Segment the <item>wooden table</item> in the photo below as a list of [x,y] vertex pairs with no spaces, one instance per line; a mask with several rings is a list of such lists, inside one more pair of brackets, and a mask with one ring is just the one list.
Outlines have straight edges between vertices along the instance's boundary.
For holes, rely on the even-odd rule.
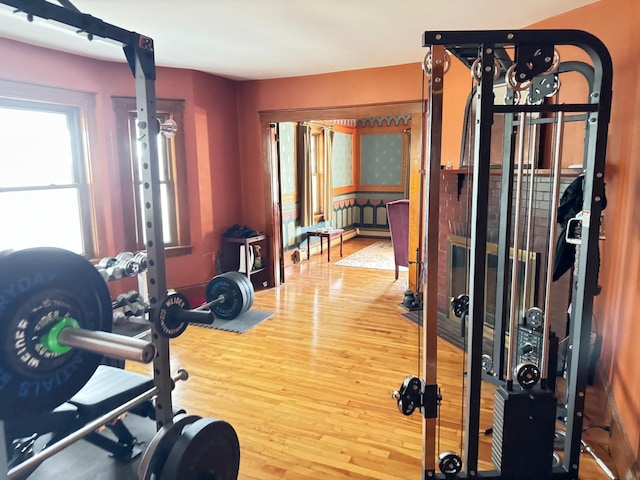
[[331,239],[339,236],[340,240],[340,255],[342,258],[343,252],[343,237],[344,229],[331,229],[333,230],[317,229],[319,230],[311,231],[307,232],[307,259],[310,259],[311,239],[313,237],[320,237],[321,255],[323,254],[323,239],[327,237],[328,248],[327,246],[328,258],[328,262],[332,261],[330,252],[331,246]]

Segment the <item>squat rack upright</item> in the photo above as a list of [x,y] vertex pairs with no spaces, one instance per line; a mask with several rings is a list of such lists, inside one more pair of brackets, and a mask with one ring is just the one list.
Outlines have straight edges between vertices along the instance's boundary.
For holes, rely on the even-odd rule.
[[56,22],[71,27],[91,41],[101,39],[121,46],[135,80],[137,115],[137,125],[139,130],[140,162],[143,168],[141,177],[143,188],[145,243],[148,262],[148,289],[150,309],[149,316],[152,333],[152,339],[156,352],[153,362],[154,383],[158,390],[155,407],[156,412],[155,417],[158,428],[171,422],[173,414],[172,397],[173,381],[170,374],[169,339],[159,334],[155,320],[161,303],[167,294],[166,283],[164,241],[163,243],[157,142],[154,140],[159,132],[159,123],[157,118],[155,84],[156,75],[153,40],[146,36],[110,24],[88,14],[81,13],[69,1],[60,0],[61,7],[43,0],[0,0],[0,3],[14,8],[14,14],[24,13],[28,21],[33,21],[35,17]]

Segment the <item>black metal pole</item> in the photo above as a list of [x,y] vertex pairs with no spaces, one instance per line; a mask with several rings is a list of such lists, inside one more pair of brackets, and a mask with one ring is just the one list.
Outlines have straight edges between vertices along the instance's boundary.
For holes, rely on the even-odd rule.
[[476,127],[473,170],[473,194],[471,220],[471,236],[470,289],[468,349],[466,407],[466,418],[464,460],[468,477],[474,477],[478,469],[478,456],[482,367],[482,351],[485,304],[486,249],[487,237],[490,161],[491,157],[491,129],[493,121],[494,96],[493,92],[494,70],[494,46],[488,42],[482,45],[480,54],[482,70],[482,75],[478,91],[476,114]]

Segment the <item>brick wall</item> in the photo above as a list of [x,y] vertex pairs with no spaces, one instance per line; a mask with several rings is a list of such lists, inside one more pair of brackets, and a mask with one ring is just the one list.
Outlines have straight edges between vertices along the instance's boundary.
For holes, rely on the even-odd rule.
[[[468,200],[472,192],[472,175],[443,170],[440,180],[439,270],[438,275],[438,308],[441,313],[448,314],[449,304],[449,296],[467,292],[449,292],[447,267],[450,262],[448,241],[451,235],[459,237],[470,237],[471,205]],[[535,177],[533,210],[534,212],[532,246],[531,250],[538,253],[537,283],[538,287],[536,306],[543,308],[548,244],[550,240],[549,229],[551,185],[549,176],[543,172]],[[570,276],[568,272],[551,285],[551,328],[562,338],[564,337],[569,294]],[[490,180],[487,239],[489,243],[497,243],[500,213],[501,178],[499,174],[492,174]],[[524,216],[528,207],[529,187],[529,180],[524,177],[521,207]],[[521,226],[520,248],[525,250],[527,225],[525,221]],[[576,177],[572,176],[564,176],[561,180],[560,196],[566,187]],[[555,248],[557,234],[556,238],[550,239]]]

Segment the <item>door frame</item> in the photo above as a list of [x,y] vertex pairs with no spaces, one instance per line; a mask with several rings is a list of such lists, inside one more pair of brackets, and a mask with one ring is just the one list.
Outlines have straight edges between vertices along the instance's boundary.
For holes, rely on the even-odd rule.
[[[409,164],[410,180],[409,188],[410,212],[409,235],[409,252],[418,251],[418,257],[422,258],[423,217],[421,213],[421,187],[424,181],[425,174],[423,150],[424,146],[424,131],[427,108],[427,101],[416,100],[401,102],[348,106],[271,110],[259,112],[262,136],[262,149],[264,180],[265,229],[271,237],[269,280],[269,286],[277,286],[285,282],[284,271],[280,266],[284,264],[282,238],[282,220],[280,214],[280,189],[277,160],[277,156],[272,154],[271,123],[382,117],[411,115],[412,138]],[[415,265],[409,264],[409,288],[415,291]]]

